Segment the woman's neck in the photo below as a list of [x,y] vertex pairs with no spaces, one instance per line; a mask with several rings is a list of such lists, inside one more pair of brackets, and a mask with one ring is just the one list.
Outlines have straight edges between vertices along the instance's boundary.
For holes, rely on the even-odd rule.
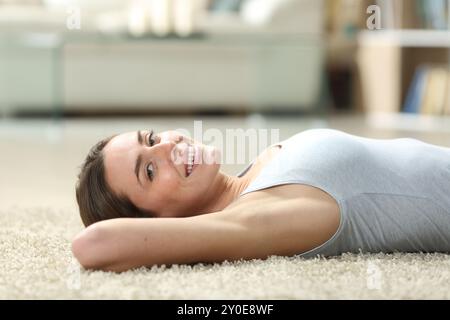
[[220,211],[224,210],[226,207],[236,200],[239,196],[247,187],[251,182],[250,175],[247,174],[241,177],[234,176],[228,175],[220,171],[219,171],[211,188],[211,191],[200,210],[200,214],[209,213]]
[[259,173],[264,165],[269,161],[280,151],[282,147],[281,142],[271,148],[268,148],[257,158],[241,177],[231,176],[219,171],[213,183],[208,196],[205,199],[201,206],[195,211],[200,213],[198,214],[210,213],[224,210],[226,208],[232,203],[239,198],[240,194],[248,187],[251,182]]

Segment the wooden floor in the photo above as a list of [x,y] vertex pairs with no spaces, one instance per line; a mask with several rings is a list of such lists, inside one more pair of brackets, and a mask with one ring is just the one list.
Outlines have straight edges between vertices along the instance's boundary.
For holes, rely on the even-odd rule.
[[[193,135],[194,121],[202,121],[202,130],[217,129],[225,133],[225,129],[250,128],[279,130],[279,139],[283,140],[298,132],[311,128],[332,128],[367,137],[380,138],[412,137],[431,143],[450,147],[450,124],[449,120],[415,118],[372,116],[368,117],[359,115],[322,118],[300,117],[265,117],[258,115],[237,117],[168,117],[93,119],[67,119],[56,122],[50,119],[0,119],[0,153],[1,157],[0,176],[0,209],[17,206],[24,207],[49,206],[64,207],[76,207],[74,188],[79,167],[90,147],[101,138],[110,134],[151,128],[157,131],[172,129],[186,129]],[[235,174],[244,167],[246,163],[225,163],[222,170],[230,174]],[[246,159],[247,164],[253,159]]]

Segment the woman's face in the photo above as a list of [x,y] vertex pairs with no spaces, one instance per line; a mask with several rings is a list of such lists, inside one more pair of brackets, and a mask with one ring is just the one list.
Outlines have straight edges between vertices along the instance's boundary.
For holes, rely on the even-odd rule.
[[201,144],[175,131],[167,131],[157,134],[153,134],[149,131],[126,132],[113,138],[103,149],[106,175],[106,181],[115,193],[125,195],[138,207],[152,211],[159,217],[179,217],[192,215],[200,203],[211,190],[211,186],[220,168],[220,157],[218,149]]

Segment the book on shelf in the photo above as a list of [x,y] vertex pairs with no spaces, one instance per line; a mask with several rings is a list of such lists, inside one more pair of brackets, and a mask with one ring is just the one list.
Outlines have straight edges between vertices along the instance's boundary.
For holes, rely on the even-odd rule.
[[416,0],[416,9],[420,18],[421,27],[429,29],[439,29],[443,30],[448,28],[448,8],[449,4],[447,0]]
[[446,94],[444,110],[444,114],[446,115],[450,115],[450,79],[448,76],[447,79],[447,85]]
[[379,6],[381,10],[382,29],[434,29],[443,30],[448,29],[450,16],[449,12],[450,0],[376,0],[375,4]]
[[428,76],[427,67],[423,66],[419,66],[416,70],[405,100],[403,111],[409,113],[417,113],[419,112],[423,94],[424,94],[424,89],[426,81],[426,77]]
[[425,65],[427,66],[419,66],[416,70],[407,93],[403,109],[404,112],[411,113],[417,113],[429,115],[450,115],[450,68],[447,66]]

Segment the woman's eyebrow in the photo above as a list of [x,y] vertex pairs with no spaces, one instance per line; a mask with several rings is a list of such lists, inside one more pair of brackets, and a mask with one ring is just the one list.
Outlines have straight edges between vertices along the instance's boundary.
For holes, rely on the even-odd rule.
[[[142,156],[140,153],[139,156],[137,158],[135,165],[135,174],[137,178],[138,183],[142,186],[142,184],[139,178],[139,171],[142,161]],[[143,140],[140,129],[139,131],[138,129],[137,134],[137,139],[139,144],[142,145],[143,145]]]
[[142,145],[143,143],[143,139],[141,133],[141,132],[139,129],[137,132],[137,139],[139,144]]

